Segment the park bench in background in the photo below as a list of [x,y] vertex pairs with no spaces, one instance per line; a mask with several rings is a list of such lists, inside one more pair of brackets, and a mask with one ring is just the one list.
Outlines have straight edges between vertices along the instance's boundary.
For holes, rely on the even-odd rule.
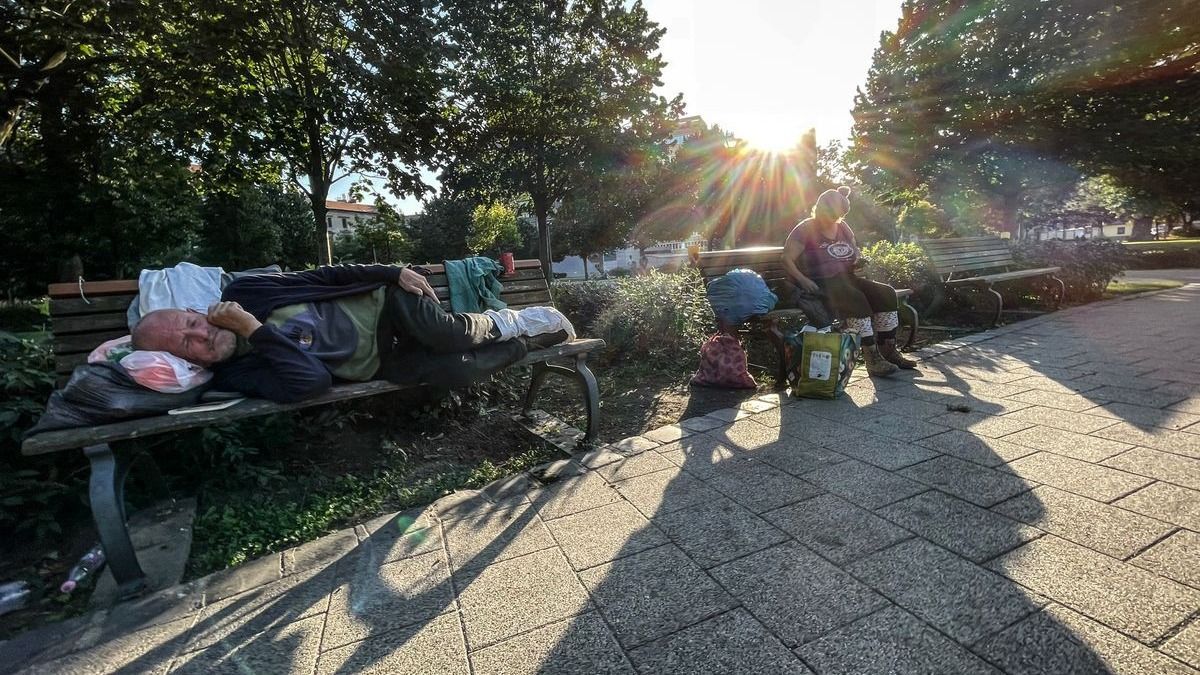
[[[124,484],[131,464],[143,455],[155,465],[144,449],[112,448],[111,443],[216,425],[233,420],[322,405],[402,390],[407,388],[384,381],[339,384],[319,397],[297,403],[283,404],[252,398],[224,410],[181,415],[161,415],[89,427],[46,432],[24,440],[22,454],[36,455],[82,448],[91,465],[89,495],[94,520],[111,569],[123,597],[135,594],[144,587],[144,577],[126,527]],[[75,366],[85,362],[89,352],[106,340],[129,334],[125,313],[138,289],[136,280],[52,284],[49,288],[51,321],[59,387],[68,379]],[[533,375],[523,408],[529,412],[547,375],[553,373],[569,377],[580,383],[588,416],[585,440],[594,440],[597,432],[599,393],[595,378],[585,362],[590,353],[606,346],[602,339],[581,339],[532,352],[514,366],[533,366]],[[539,260],[516,260],[516,274],[504,277],[501,299],[514,309],[553,304]],[[443,305],[449,310],[449,289],[443,265],[425,265],[430,283]]]
[[995,309],[990,325],[995,326],[999,321],[1003,307],[1003,297],[993,286],[1036,278],[1044,278],[1056,283],[1058,291],[1054,307],[1058,308],[1062,303],[1065,292],[1065,284],[1055,276],[1062,268],[1052,267],[1019,270],[1007,242],[997,237],[980,236],[956,238],[923,240],[918,242],[927,254],[937,275],[946,289],[951,291],[966,287],[985,290],[995,298]]
[[[764,336],[776,350],[778,363],[774,373],[780,386],[786,383],[787,361],[781,323],[786,320],[803,320],[807,318],[802,310],[786,308],[792,296],[794,286],[788,278],[782,262],[783,246],[772,247],[761,247],[702,252],[693,256],[692,263],[699,271],[704,283],[738,268],[753,270],[763,277],[769,287],[778,297],[781,308],[764,315],[754,316],[743,326],[720,326],[721,330],[731,334],[735,331]],[[900,312],[910,330],[904,348],[910,347],[915,337],[919,324],[918,312],[907,302],[912,293],[911,289],[897,289],[897,296],[900,303]]]

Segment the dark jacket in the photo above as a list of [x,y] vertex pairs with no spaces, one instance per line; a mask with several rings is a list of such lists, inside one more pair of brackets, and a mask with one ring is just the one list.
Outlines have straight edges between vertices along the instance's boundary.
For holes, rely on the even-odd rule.
[[264,324],[248,338],[252,352],[213,366],[214,376],[212,387],[219,390],[235,391],[281,403],[295,402],[319,395],[331,387],[333,378],[325,364],[302,349],[265,321],[274,310],[282,306],[330,300],[370,292],[384,285],[398,283],[401,267],[384,265],[338,265],[291,273],[265,274],[242,277],[230,283],[222,293],[222,300],[237,302]]

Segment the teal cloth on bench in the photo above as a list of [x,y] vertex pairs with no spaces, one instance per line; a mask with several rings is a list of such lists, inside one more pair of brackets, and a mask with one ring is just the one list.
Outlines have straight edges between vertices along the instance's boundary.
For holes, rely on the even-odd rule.
[[494,260],[484,257],[472,257],[461,260],[444,261],[449,289],[451,310],[455,312],[465,312],[478,313],[488,309],[497,310],[506,308],[507,304],[499,299],[503,288],[497,277],[502,267]]

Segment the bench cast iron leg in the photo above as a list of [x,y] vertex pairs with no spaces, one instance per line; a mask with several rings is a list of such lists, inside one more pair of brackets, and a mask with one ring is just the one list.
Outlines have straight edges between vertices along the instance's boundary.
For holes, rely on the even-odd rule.
[[907,298],[903,298],[900,303],[900,309],[907,314],[910,320],[909,325],[910,330],[908,336],[903,345],[904,350],[911,348],[917,334],[920,322],[918,313],[916,309],[910,305]]
[[552,373],[576,380],[580,385],[584,394],[588,420],[584,440],[589,442],[596,439],[598,430],[598,416],[599,392],[596,378],[586,363],[586,354],[576,355],[573,367],[552,364],[543,362],[534,364],[530,387],[525,400],[524,410],[525,414],[533,409],[537,395],[544,383],[546,376]]
[[115,455],[107,443],[83,448],[91,464],[89,495],[94,520],[109,566],[118,585],[121,598],[136,595],[145,586],[145,576],[137,560],[136,554],[127,529],[124,499],[124,486],[132,458]]
[[1056,282],[1059,288],[1054,308],[1056,310],[1060,309],[1065,299],[1065,284],[1062,280],[1055,276],[1051,275],[1050,278],[1052,281]]
[[996,305],[995,312],[989,327],[995,327],[1000,320],[1003,307],[1003,298],[1001,294],[995,290],[993,286],[989,285],[986,290],[992,294],[995,298]]

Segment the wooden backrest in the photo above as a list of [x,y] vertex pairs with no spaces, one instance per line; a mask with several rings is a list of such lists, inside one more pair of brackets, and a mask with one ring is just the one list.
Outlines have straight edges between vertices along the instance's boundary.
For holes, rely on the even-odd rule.
[[924,250],[932,263],[937,274],[945,278],[960,273],[976,273],[1010,267],[1015,264],[1007,241],[996,237],[981,236],[956,238],[922,240],[918,242]]
[[[92,282],[50,284],[49,289],[51,323],[58,381],[60,385],[66,381],[76,366],[85,362],[88,354],[104,341],[129,334],[126,311],[139,290],[136,279]],[[517,260],[515,274],[503,277],[501,299],[512,308],[553,304],[550,291],[538,260]],[[449,288],[443,265],[421,265],[432,273],[427,278],[444,307],[449,310]]]
[[762,276],[772,290],[776,291],[787,282],[787,274],[782,263],[783,247],[761,247],[702,252],[694,258],[693,263],[706,283],[713,278],[721,276],[734,269],[742,268],[753,270]]

